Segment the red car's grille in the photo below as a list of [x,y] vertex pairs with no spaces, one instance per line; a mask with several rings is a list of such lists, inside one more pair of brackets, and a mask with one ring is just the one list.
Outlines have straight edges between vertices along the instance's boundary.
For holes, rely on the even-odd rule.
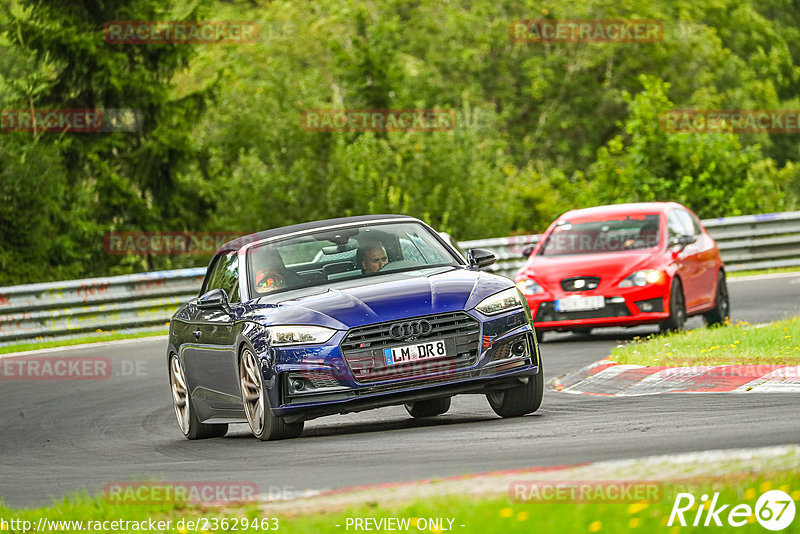
[[583,291],[596,289],[599,285],[600,279],[599,277],[569,277],[561,280],[560,284],[562,289],[565,291]]
[[555,310],[554,302],[550,301],[543,302],[539,305],[534,322],[547,322],[602,318],[630,316],[631,312],[625,303],[613,303],[606,299],[605,307],[599,309],[593,310],[562,312]]

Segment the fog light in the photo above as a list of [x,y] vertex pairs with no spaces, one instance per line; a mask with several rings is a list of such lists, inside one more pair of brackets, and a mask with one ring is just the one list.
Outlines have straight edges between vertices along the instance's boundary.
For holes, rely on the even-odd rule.
[[291,384],[294,390],[297,391],[301,391],[305,388],[305,384],[303,380],[301,379],[291,379]]
[[640,301],[636,301],[636,305],[639,310],[644,313],[663,312],[663,299],[660,297],[657,298],[649,299]]
[[511,355],[518,357],[524,355],[526,351],[526,344],[524,340],[516,341],[512,346]]

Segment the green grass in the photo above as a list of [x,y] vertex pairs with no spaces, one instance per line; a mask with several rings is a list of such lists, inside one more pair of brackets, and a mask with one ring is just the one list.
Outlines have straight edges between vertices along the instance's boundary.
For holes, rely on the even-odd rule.
[[794,272],[800,272],[800,265],[795,267],[787,267],[766,269],[754,270],[741,271],[726,273],[727,278],[747,276],[761,275],[768,274],[774,274]]
[[[340,533],[357,531],[351,526],[347,529],[348,519],[362,518],[408,518],[411,527],[406,532],[430,532],[437,534],[449,531],[432,528],[420,529],[416,520],[435,518],[453,519],[452,532],[468,534],[548,533],[625,532],[629,531],[646,533],[659,532],[676,533],[678,528],[666,526],[678,492],[692,493],[698,501],[701,494],[719,492],[718,506],[725,504],[746,504],[754,508],[759,495],[768,490],[779,489],[788,493],[796,501],[800,501],[800,467],[786,471],[727,475],[723,477],[699,479],[664,484],[662,498],[650,501],[601,503],[549,502],[513,502],[505,495],[477,498],[460,495],[398,503],[369,502],[338,510],[324,510],[302,507],[302,512],[275,514],[262,511],[256,504],[229,508],[170,506],[119,506],[83,495],[71,497],[46,508],[23,511],[0,506],[0,520],[28,520],[35,526],[42,516],[50,521],[158,520],[171,521],[169,532],[194,532],[194,529],[177,529],[177,523],[206,518],[248,518],[248,528],[237,522],[237,532],[266,532],[262,529],[249,528],[253,520],[276,518],[280,533]],[[709,527],[691,527],[698,508],[696,504],[691,511],[684,513],[689,527],[680,528],[680,532],[709,532]],[[735,530],[739,532],[765,532],[751,515],[748,524]],[[731,528],[726,525],[710,529],[727,533]],[[127,528],[115,532],[153,532]],[[226,529],[218,527],[207,531],[235,531],[230,527]],[[61,532],[78,532],[75,528],[62,527]]]
[[652,336],[619,346],[612,350],[610,358],[618,363],[651,366],[745,365],[767,364],[782,365],[800,365],[800,318],[794,318],[759,326],[740,321],[734,324]]
[[51,341],[38,341],[22,343],[0,347],[0,354],[6,354],[47,348],[62,347],[84,344],[97,343],[117,340],[141,338],[146,337],[163,336],[168,334],[168,327],[161,330],[156,330],[144,332],[128,333],[106,333],[63,340]]

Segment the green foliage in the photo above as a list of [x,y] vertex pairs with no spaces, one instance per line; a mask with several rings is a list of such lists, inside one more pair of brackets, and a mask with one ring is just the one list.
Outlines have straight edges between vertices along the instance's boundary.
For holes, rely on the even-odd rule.
[[721,213],[732,215],[763,212],[793,204],[785,195],[782,188],[792,170],[791,166],[780,172],[771,159],[761,159],[758,145],[743,147],[734,133],[667,133],[659,123],[660,114],[673,108],[666,94],[669,85],[655,78],[643,75],[641,79],[644,90],[634,97],[624,95],[630,106],[630,115],[624,126],[624,135],[617,135],[598,151],[597,159],[590,169],[591,186],[588,190],[589,197],[601,203],[610,203],[622,201],[677,201],[689,206],[701,217],[714,217]]
[[[0,108],[134,108],[145,117],[141,131],[96,134],[0,133],[0,285],[205,264],[207,257],[113,256],[103,252],[103,234],[110,231],[195,231],[248,232],[309,220],[362,213],[399,212],[417,216],[461,240],[542,231],[556,215],[573,207],[637,200],[674,200],[688,204],[703,217],[797,209],[800,192],[800,144],[795,134],[671,134],[660,129],[659,112],[668,109],[800,109],[800,11],[791,0],[659,0],[648,2],[473,0],[467,6],[459,2],[231,0],[0,0]],[[200,20],[258,20],[261,32],[257,43],[237,45],[125,45],[105,43],[101,28],[110,20]],[[656,43],[515,43],[508,34],[511,20],[538,19],[660,19],[665,37]],[[456,112],[458,120],[452,132],[313,132],[301,128],[302,110],[323,108],[437,108]]]

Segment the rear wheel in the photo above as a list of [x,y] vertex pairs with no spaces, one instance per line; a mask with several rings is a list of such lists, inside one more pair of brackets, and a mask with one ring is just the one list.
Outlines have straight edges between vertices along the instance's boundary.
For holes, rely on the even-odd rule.
[[544,387],[543,380],[543,368],[539,364],[539,372],[535,375],[528,378],[528,382],[521,386],[513,388],[494,391],[487,393],[487,399],[491,407],[496,414],[504,418],[517,417],[537,411],[541,405]]
[[294,438],[303,432],[304,422],[287,424],[284,419],[273,414],[263,383],[260,366],[254,354],[248,347],[242,351],[240,362],[240,381],[244,410],[251,430],[256,437],[264,441]]
[[412,417],[417,418],[422,418],[440,415],[445,413],[450,409],[451,403],[451,397],[446,397],[444,398],[427,400],[425,401],[419,401],[405,404],[405,408]]
[[730,306],[725,274],[724,272],[720,271],[717,277],[715,304],[713,309],[704,315],[705,322],[709,326],[723,323],[730,316]]
[[224,436],[227,432],[228,424],[206,424],[200,422],[195,412],[183,369],[177,354],[173,354],[170,359],[169,369],[170,373],[170,382],[175,413],[181,430],[185,437],[191,440],[218,437]]
[[669,307],[670,313],[669,318],[660,324],[661,331],[677,331],[683,329],[686,321],[686,317],[685,300],[680,279],[674,278],[671,286]]

